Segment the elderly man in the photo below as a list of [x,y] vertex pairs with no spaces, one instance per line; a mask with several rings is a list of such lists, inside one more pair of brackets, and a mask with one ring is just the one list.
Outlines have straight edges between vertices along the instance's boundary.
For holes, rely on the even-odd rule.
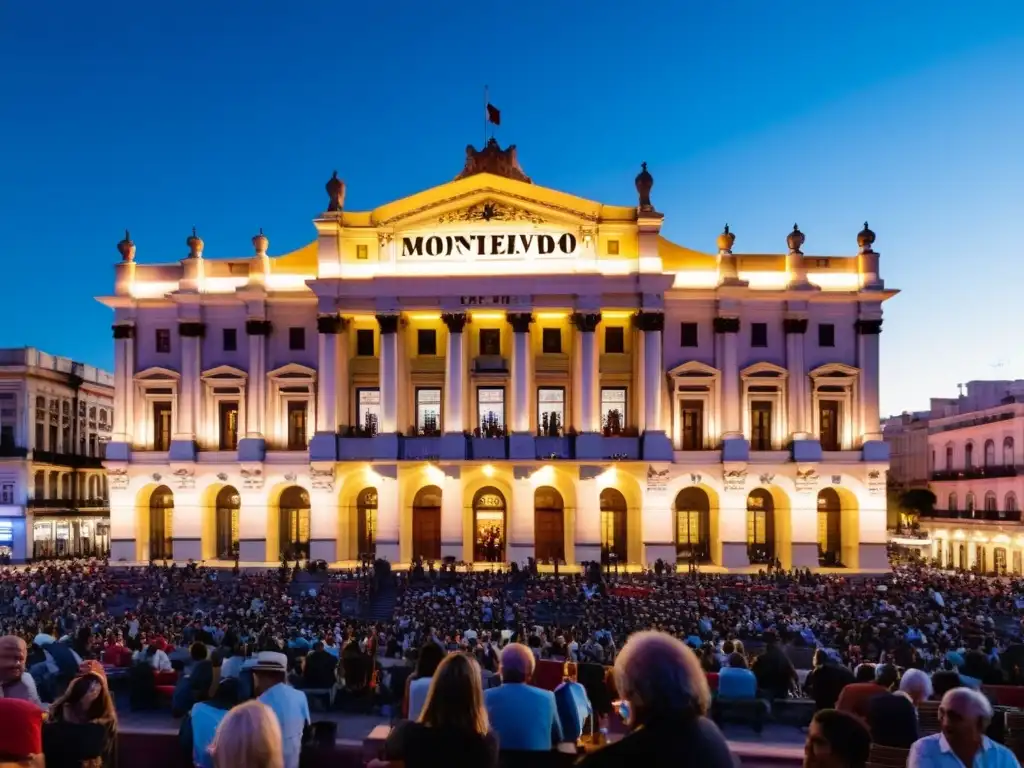
[[634,634],[629,638],[615,662],[614,674],[618,692],[623,700],[620,709],[631,732],[621,740],[588,755],[579,764],[588,768],[601,768],[615,766],[671,765],[677,768],[732,768],[734,762],[725,739],[714,723],[705,717],[711,698],[705,675],[695,654],[679,640],[665,633],[649,631]]
[[286,654],[269,651],[259,652],[255,665],[252,667],[256,693],[260,701],[271,709],[275,714],[281,729],[285,768],[298,768],[304,731],[311,721],[308,702],[305,694],[286,684],[288,660]]
[[27,646],[24,640],[15,635],[0,637],[0,698],[22,699],[42,707],[34,680],[25,668],[27,657]]
[[1020,764],[1009,749],[994,742],[984,735],[993,715],[992,707],[987,698],[979,692],[969,688],[957,688],[947,692],[942,698],[939,709],[941,733],[922,738],[913,744],[907,764],[908,768],[1019,768]]
[[529,751],[550,751],[563,739],[554,692],[528,686],[535,667],[534,655],[528,647],[519,643],[510,643],[501,652],[499,673],[502,682],[501,686],[484,691],[484,701],[492,729],[497,733],[502,750]]

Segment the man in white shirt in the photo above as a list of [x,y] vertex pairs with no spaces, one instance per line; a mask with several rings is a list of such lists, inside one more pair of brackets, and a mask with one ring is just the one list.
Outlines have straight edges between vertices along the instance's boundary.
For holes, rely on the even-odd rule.
[[943,697],[939,707],[940,733],[919,739],[912,745],[907,764],[908,768],[1013,768],[1020,768],[1020,764],[1010,749],[994,742],[984,735],[993,715],[992,705],[982,693],[968,688],[956,688],[947,692]]
[[285,768],[298,768],[300,759],[303,734],[305,729],[311,722],[308,701],[305,694],[294,689],[286,683],[287,671],[287,658],[285,654],[274,652],[260,652],[252,669],[254,675],[255,691],[260,701],[274,711],[281,728]]

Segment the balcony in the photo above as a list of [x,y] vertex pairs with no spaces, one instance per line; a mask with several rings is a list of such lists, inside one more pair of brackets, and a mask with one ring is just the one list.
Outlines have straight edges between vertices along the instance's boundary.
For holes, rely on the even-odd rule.
[[399,436],[393,433],[371,435],[369,436],[347,436],[338,438],[338,453],[339,459],[344,461],[357,460],[394,460],[399,458],[400,442]]
[[473,359],[473,372],[480,374],[507,374],[509,370],[508,360],[504,357],[499,355],[479,355]]
[[534,439],[535,453],[537,459],[575,459],[575,436],[538,436]]
[[931,480],[937,482],[1014,477],[1018,476],[1018,466],[989,466],[987,467],[973,467],[968,469],[935,471],[931,472]]
[[474,436],[469,439],[468,459],[483,460],[500,460],[507,459],[509,455],[509,437],[480,437]]
[[33,462],[50,464],[80,469],[102,469],[103,457],[98,457],[38,450],[33,450],[32,455]]
[[3,444],[0,447],[0,458],[26,458],[29,449],[22,447],[13,445]]
[[41,510],[66,510],[70,511],[81,510],[109,510],[109,501],[102,499],[29,499],[27,505],[30,509]]
[[442,458],[441,435],[410,435],[401,438],[399,444],[400,453],[399,458],[405,460],[418,460],[435,461]]
[[637,460],[641,458],[640,441],[639,436],[633,436],[590,434],[582,434],[575,437],[575,448],[576,458],[583,460]]
[[989,510],[979,509],[969,510],[965,509],[961,510],[934,509],[921,515],[921,519],[936,520],[969,520],[979,522],[1015,523],[1021,522],[1022,516],[1021,510]]

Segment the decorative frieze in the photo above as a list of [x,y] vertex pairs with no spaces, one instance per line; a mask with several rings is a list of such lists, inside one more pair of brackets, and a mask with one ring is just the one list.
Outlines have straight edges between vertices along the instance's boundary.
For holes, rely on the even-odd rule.
[[468,314],[463,312],[455,313],[442,313],[441,318],[447,327],[450,333],[462,333],[468,321]]
[[397,332],[400,321],[400,315],[396,314],[378,314],[376,317],[381,335],[393,334]]
[[571,321],[578,331],[583,332],[595,332],[597,327],[601,321],[601,313],[588,313],[574,312],[571,316]]
[[507,320],[512,327],[514,333],[525,333],[529,332],[529,327],[533,320],[532,314],[528,312],[523,312],[519,313],[508,313],[506,316]]

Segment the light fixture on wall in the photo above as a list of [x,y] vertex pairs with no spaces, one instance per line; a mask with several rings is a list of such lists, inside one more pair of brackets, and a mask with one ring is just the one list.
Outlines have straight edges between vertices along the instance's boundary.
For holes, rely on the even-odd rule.
[[483,466],[482,470],[484,475],[489,478],[493,478],[495,473],[495,469],[492,465],[488,464]]

